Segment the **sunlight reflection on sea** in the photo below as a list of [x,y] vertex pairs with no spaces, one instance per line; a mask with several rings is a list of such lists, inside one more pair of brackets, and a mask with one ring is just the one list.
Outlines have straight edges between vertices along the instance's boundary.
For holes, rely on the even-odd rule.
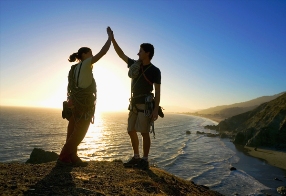
[[[204,125],[213,125],[217,123],[208,119],[194,116],[174,114],[167,114],[164,119],[160,118],[155,124],[156,140],[151,134],[152,142],[149,159],[150,163],[184,179],[193,181],[198,184],[203,184],[226,195],[230,195],[237,193],[244,195],[252,194],[256,195],[260,194],[262,189],[268,189],[268,187],[262,184],[242,170],[238,170],[230,173],[229,169],[233,164],[237,164],[240,160],[237,155],[237,151],[218,137],[208,137],[205,135],[197,134],[197,131],[209,133],[214,133],[214,131],[204,129]],[[11,108],[13,109],[1,108],[0,119],[0,162],[6,162],[17,161],[24,162],[28,159],[31,152],[35,147],[50,151],[60,152],[66,138],[67,127],[68,121],[61,119],[61,110]],[[120,113],[96,113],[94,125],[92,123],[83,141],[78,147],[78,153],[81,158],[86,160],[109,161],[120,159],[124,161],[128,160],[133,154],[132,149],[127,131],[127,122],[128,112]],[[142,155],[142,143],[140,134],[138,134],[139,138],[140,155]],[[189,130],[192,134],[185,134]]]

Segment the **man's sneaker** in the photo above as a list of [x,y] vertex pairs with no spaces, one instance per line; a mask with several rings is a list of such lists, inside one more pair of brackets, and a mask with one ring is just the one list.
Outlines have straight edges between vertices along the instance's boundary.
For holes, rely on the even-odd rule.
[[137,165],[136,166],[138,169],[147,170],[149,169],[149,162],[147,160],[141,159]]
[[132,157],[128,162],[124,163],[123,164],[124,167],[127,168],[131,168],[135,166],[140,162],[141,158],[138,158]]

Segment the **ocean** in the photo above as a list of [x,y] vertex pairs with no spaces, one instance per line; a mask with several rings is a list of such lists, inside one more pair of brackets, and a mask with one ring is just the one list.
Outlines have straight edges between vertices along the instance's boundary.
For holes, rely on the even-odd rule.
[[[276,188],[285,184],[285,182],[275,181],[274,178],[284,179],[285,171],[267,164],[263,161],[246,155],[240,151],[227,139],[223,139],[216,137],[209,137],[200,134],[196,134],[197,131],[211,133],[215,133],[215,131],[204,129],[204,125],[216,125],[217,123],[209,119],[188,115],[165,113],[165,117],[158,119],[155,123],[155,138],[151,135],[152,144],[150,151],[149,162],[153,165],[163,169],[168,172],[189,181],[193,181],[197,184],[206,186],[225,195],[267,195],[265,194],[278,195]],[[34,148],[41,148],[48,151],[52,151],[59,153],[65,141],[68,121],[61,118],[61,110],[57,109],[29,108],[7,107],[0,107],[0,162],[25,162]],[[126,128],[128,112],[120,113],[96,113],[95,118],[95,123],[91,125],[86,136],[78,148],[78,153],[81,158],[87,161],[95,160],[100,161],[111,161],[115,159],[120,159],[126,162],[133,154]],[[234,171],[229,171],[232,166],[238,169]],[[142,144],[140,139],[140,149],[142,154]],[[192,134],[185,134],[189,130]]]

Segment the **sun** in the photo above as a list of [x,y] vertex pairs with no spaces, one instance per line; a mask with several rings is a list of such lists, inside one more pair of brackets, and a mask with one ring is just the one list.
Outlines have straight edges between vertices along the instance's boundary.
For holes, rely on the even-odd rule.
[[122,74],[122,70],[120,68],[116,68],[109,64],[107,65],[102,65],[94,68],[93,74],[97,84],[97,96],[96,109],[100,111],[120,111],[127,110],[129,102],[130,91],[129,87],[130,85],[130,81],[128,78],[126,73]]
[[[127,71],[126,67],[119,66],[113,63],[102,61],[102,62],[94,64],[93,70],[93,74],[96,82],[97,89],[96,112],[115,111],[127,111],[128,106],[129,102],[130,92],[130,80],[127,75]],[[58,108],[62,108],[62,104],[67,98],[67,84],[68,84],[66,75],[62,77],[58,77],[57,81],[51,80],[48,85],[54,86],[53,91],[49,92],[49,96],[46,97],[40,101],[40,106],[43,107]]]

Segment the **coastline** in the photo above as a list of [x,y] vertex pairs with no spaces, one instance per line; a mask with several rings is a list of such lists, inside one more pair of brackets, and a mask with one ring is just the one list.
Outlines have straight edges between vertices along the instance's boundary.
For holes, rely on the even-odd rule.
[[[234,167],[236,171],[235,172],[244,174],[245,173],[266,187],[260,191],[265,195],[281,195],[277,192],[277,188],[280,187],[285,186],[286,176],[286,151],[279,151],[275,149],[267,148],[269,149],[263,148],[257,148],[255,152],[254,148],[236,145],[228,138],[220,138],[223,143],[229,148],[234,151],[237,158],[238,156],[238,161],[231,162],[230,167]],[[212,116],[205,116],[193,115],[189,113],[184,115],[192,115],[190,116],[205,118],[218,123],[225,119],[216,118]]]
[[243,146],[235,145],[227,138],[221,138],[222,142],[230,149],[235,152],[235,156],[239,158],[235,161],[231,162],[231,167],[235,168],[234,172],[238,172],[245,173],[249,175],[254,179],[258,181],[266,187],[260,191],[265,195],[269,195],[278,196],[277,189],[278,187],[285,186],[286,170],[276,166],[269,164],[269,162],[264,159],[258,157],[252,156],[247,153],[251,151]]
[[[280,151],[272,149],[268,149],[260,147],[255,150],[254,147],[253,147],[242,146],[237,148],[242,151],[246,154],[246,155],[260,159],[264,160],[268,164],[281,169],[284,170],[286,176],[286,152],[284,151]],[[204,115],[197,115],[198,116],[205,118],[207,118],[218,123],[224,120],[224,119],[212,116]],[[196,115],[190,114],[187,115],[191,115],[196,116]]]
[[179,113],[182,114],[194,116],[205,118],[209,119],[218,123],[219,123],[224,120],[226,119],[223,118],[218,116],[210,115],[195,114],[193,113]]

